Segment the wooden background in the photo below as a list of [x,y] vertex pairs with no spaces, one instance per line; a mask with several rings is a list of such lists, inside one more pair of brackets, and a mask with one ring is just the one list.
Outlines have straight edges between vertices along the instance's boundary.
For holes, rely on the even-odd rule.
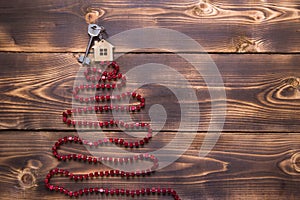
[[[68,185],[73,188],[79,188],[85,185],[101,185],[113,187],[130,187],[166,185],[175,188],[183,199],[300,199],[300,51],[300,0],[267,1],[251,0],[247,1],[233,0],[206,1],[198,0],[135,1],[57,0],[35,0],[27,1],[12,0],[0,2],[0,97],[1,101],[0,118],[0,199],[69,199],[63,195],[46,190],[43,183],[44,177],[50,169],[57,166],[79,172],[83,170],[93,170],[96,166],[73,162],[61,163],[52,157],[51,146],[58,138],[68,135],[77,135],[76,130],[66,127],[61,121],[61,111],[71,107],[72,98],[71,94],[75,76],[80,66],[75,58],[85,50],[88,38],[86,31],[87,23],[94,20],[107,28],[110,36],[132,28],[153,27],[169,28],[184,33],[199,42],[210,55],[217,65],[224,80],[227,98],[227,114],[223,132],[218,142],[206,158],[199,158],[198,153],[209,123],[211,102],[204,81],[189,64],[174,54],[149,50],[136,53],[129,53],[118,60],[124,73],[135,66],[153,61],[171,66],[182,74],[189,80],[197,95],[201,112],[201,121],[198,134],[188,151],[173,164],[148,178],[138,178],[128,181],[116,178],[95,182],[73,183],[67,180],[60,180],[62,184]],[[164,137],[154,139],[156,146],[151,144],[144,149],[151,150],[158,146],[164,146],[176,132],[180,118],[176,101],[166,88],[153,85],[141,89],[147,100],[147,107],[157,103],[164,105],[170,115],[164,129],[157,135]],[[170,197],[152,196],[143,199],[170,199]],[[67,151],[74,152],[79,151],[77,146],[71,146]],[[196,49],[189,53],[202,53]],[[100,196],[87,196],[93,200]],[[190,126],[183,134],[189,134]]]

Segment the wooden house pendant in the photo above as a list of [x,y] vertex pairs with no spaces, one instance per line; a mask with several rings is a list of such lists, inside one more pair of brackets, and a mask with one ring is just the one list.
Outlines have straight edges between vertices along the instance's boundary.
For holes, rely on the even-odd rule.
[[103,39],[99,40],[101,41],[95,41],[94,46],[92,47],[94,50],[94,61],[96,62],[113,61],[113,52],[114,46],[105,40]]

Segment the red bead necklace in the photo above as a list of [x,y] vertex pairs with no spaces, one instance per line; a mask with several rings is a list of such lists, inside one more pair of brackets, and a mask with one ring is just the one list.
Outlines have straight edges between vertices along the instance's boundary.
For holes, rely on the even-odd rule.
[[[80,107],[73,109],[66,110],[62,115],[63,122],[70,126],[86,128],[93,128],[100,129],[118,127],[126,129],[143,129],[148,133],[143,138],[135,141],[129,141],[122,138],[106,138],[95,141],[91,141],[72,136],[60,138],[52,148],[52,153],[57,159],[62,161],[71,160],[86,162],[90,164],[105,163],[113,163],[119,165],[135,162],[139,160],[144,160],[152,162],[152,166],[145,170],[126,172],[128,171],[117,170],[97,171],[86,174],[75,174],[64,169],[55,168],[49,171],[44,181],[46,186],[49,190],[63,193],[71,197],[76,197],[92,193],[104,195],[112,195],[140,196],[154,194],[170,195],[176,200],[180,199],[177,193],[174,189],[157,187],[147,188],[143,188],[132,190],[121,188],[110,189],[108,188],[84,188],[76,191],[72,191],[59,185],[50,184],[50,180],[56,175],[65,176],[75,181],[80,181],[99,178],[117,176],[126,178],[144,176],[152,174],[159,166],[157,158],[153,155],[146,154],[141,154],[130,157],[96,157],[80,154],[68,154],[66,155],[58,153],[60,146],[69,143],[73,143],[83,145],[88,145],[90,148],[97,147],[110,143],[127,148],[138,148],[149,142],[152,137],[152,130],[149,123],[136,123],[134,122],[128,123],[121,120],[95,121],[78,120],[72,119],[72,115],[79,115],[83,113],[102,113],[115,111],[132,113],[140,111],[145,105],[145,100],[141,95],[134,92],[127,92],[114,96],[109,94],[105,95],[96,94],[95,96],[85,97],[79,96],[79,92],[85,90],[94,89],[103,91],[117,88],[121,89],[126,83],[126,77],[119,73],[119,66],[116,62],[112,62],[107,65],[113,69],[110,72],[95,68],[88,68],[84,73],[86,80],[93,83],[75,87],[73,94],[75,100],[87,104],[85,107]],[[126,106],[112,104],[125,98],[137,99],[138,103]],[[101,104],[110,102],[110,104],[100,105],[99,104]],[[91,103],[98,104],[93,106],[89,105]],[[118,79],[121,82],[117,83]]]

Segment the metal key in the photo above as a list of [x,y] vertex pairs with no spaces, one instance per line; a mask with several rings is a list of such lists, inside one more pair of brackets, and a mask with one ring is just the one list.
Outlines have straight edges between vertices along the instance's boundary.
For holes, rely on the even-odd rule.
[[81,63],[85,64],[89,64],[90,63],[90,59],[87,57],[93,41],[94,37],[100,36],[99,35],[103,30],[104,32],[104,28],[99,26],[96,24],[89,24],[88,29],[88,33],[90,37],[87,48],[86,49],[85,55],[83,57],[83,55],[79,57],[78,61]]

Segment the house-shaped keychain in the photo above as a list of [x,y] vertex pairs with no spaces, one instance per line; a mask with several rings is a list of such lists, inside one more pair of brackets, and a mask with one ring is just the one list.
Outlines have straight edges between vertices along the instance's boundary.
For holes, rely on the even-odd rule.
[[94,61],[97,62],[109,61],[113,61],[113,52],[114,46],[105,40],[103,39],[99,40],[101,41],[95,41],[94,46],[92,47],[94,50]]

